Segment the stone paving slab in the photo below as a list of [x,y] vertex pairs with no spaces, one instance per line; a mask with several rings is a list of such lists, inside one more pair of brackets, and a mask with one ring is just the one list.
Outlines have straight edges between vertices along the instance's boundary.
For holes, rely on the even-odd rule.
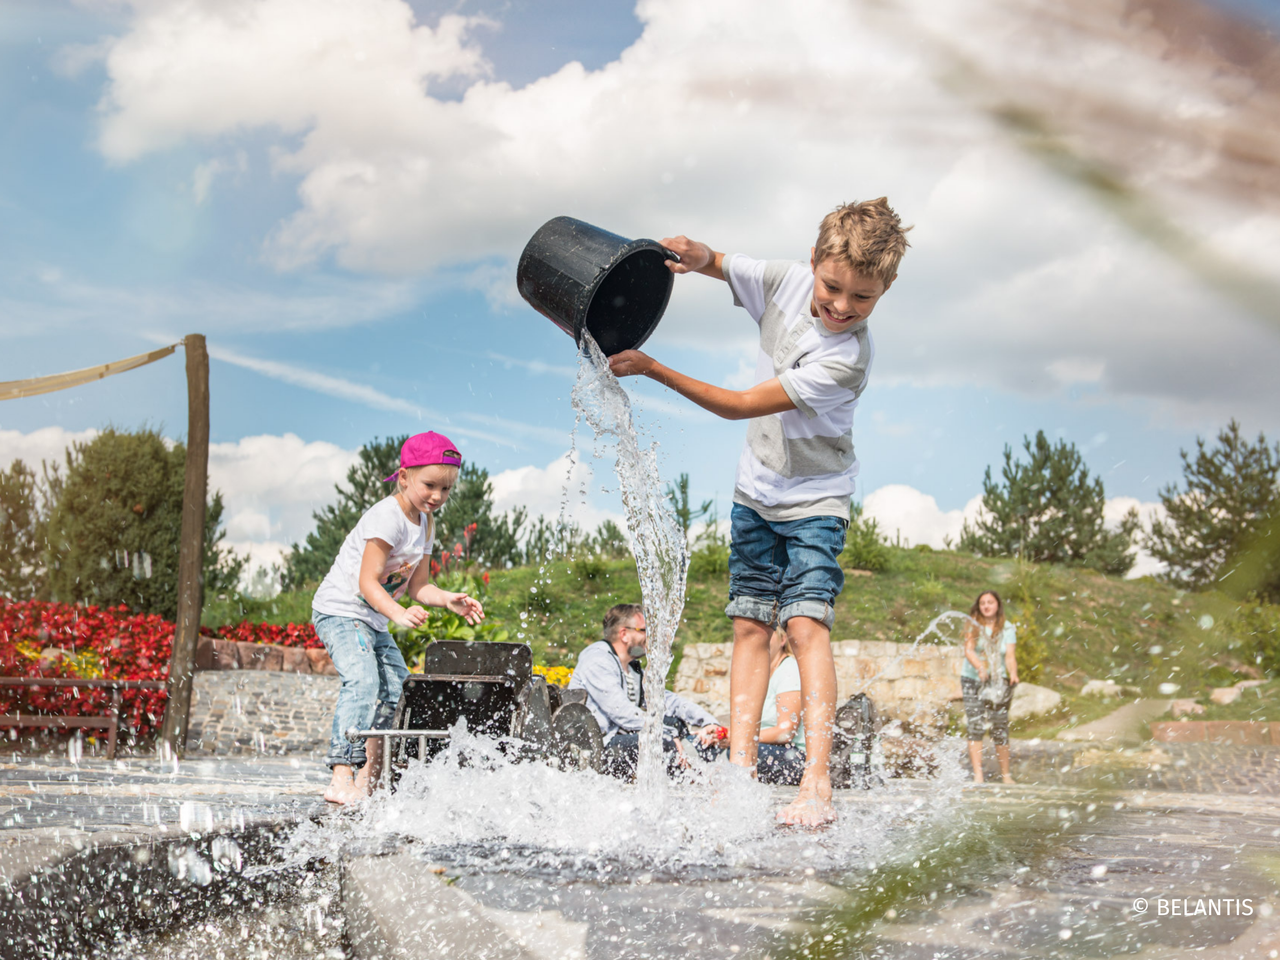
[[158,760],[125,760],[85,759],[73,765],[64,758],[39,757],[0,763],[0,885],[16,883],[34,870],[94,846],[151,840],[189,833],[242,829],[250,823],[286,823],[323,814],[329,807],[321,798],[329,773],[318,761],[280,758],[201,760],[164,763]]

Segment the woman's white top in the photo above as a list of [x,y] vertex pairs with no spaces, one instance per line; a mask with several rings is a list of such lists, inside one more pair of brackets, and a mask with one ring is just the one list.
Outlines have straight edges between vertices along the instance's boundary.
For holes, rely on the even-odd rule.
[[403,595],[418,564],[432,551],[434,530],[431,516],[423,510],[417,524],[408,519],[395,496],[389,496],[368,509],[345,539],[332,567],[313,597],[313,610],[318,613],[362,620],[381,633],[387,630],[388,618],[375,610],[361,594],[358,582],[367,540],[380,539],[392,547],[378,581],[392,598],[397,599]]
[[[764,729],[777,726],[778,718],[777,696],[783,693],[798,692],[802,689],[798,667],[794,657],[786,656],[770,676],[759,728]],[[799,746],[804,746],[804,731],[803,722],[798,714],[797,719],[797,727],[790,743]]]

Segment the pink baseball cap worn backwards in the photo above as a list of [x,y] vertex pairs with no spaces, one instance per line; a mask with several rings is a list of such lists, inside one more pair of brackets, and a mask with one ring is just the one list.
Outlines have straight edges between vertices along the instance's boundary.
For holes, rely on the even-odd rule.
[[[400,469],[437,464],[461,467],[462,457],[452,442],[447,437],[435,432],[427,432],[409,437],[402,446],[400,454]],[[398,470],[383,481],[390,482],[397,479]]]

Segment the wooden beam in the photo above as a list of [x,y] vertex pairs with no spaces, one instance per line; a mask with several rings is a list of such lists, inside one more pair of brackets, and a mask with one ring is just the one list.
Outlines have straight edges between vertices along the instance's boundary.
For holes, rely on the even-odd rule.
[[169,670],[167,703],[161,733],[161,746],[171,756],[180,757],[184,755],[188,728],[195,655],[202,611],[204,538],[206,513],[210,402],[208,356],[205,338],[202,334],[189,334],[184,339],[188,388],[188,425],[178,578],[177,621]]

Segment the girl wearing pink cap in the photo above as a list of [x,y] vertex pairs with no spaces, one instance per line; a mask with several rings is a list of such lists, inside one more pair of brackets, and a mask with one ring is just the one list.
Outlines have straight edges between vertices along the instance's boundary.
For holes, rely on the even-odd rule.
[[332,567],[313,598],[313,623],[342,679],[326,763],[332,770],[332,779],[323,797],[330,802],[346,804],[368,796],[372,773],[379,761],[374,745],[367,753],[364,741],[351,743],[344,736],[347,729],[385,729],[390,726],[408,668],[388,628],[389,621],[409,630],[422,624],[428,616],[423,606],[401,607],[396,600],[406,594],[419,604],[447,608],[474,625],[485,618],[481,603],[465,594],[446,591],[429,582],[429,564],[421,562],[430,555],[434,542],[434,514],[445,502],[458,477],[462,457],[447,437],[430,432],[410,437],[402,446],[399,471],[385,479],[398,485],[393,493],[369,509],[346,537]]

